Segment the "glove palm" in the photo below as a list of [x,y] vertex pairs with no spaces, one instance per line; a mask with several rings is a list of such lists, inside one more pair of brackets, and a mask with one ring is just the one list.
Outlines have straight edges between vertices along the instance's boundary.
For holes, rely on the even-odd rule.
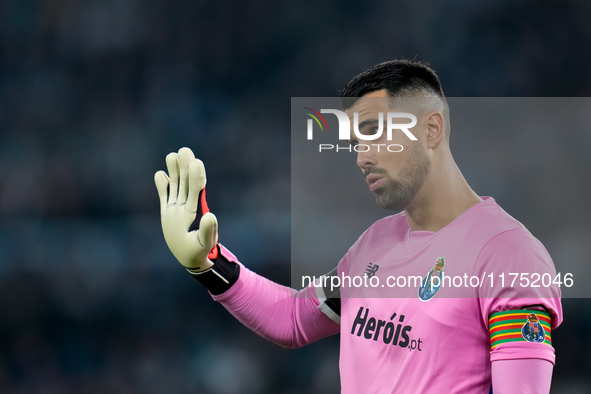
[[[196,271],[202,271],[213,265],[208,256],[217,243],[217,219],[208,209],[205,199],[206,174],[203,163],[195,158],[190,148],[181,148],[178,153],[171,153],[165,158],[169,175],[162,171],[158,171],[155,175],[155,182],[159,196],[161,208],[161,222],[165,240],[169,248],[177,260],[186,268]],[[196,229],[191,228],[196,220],[200,226]]]

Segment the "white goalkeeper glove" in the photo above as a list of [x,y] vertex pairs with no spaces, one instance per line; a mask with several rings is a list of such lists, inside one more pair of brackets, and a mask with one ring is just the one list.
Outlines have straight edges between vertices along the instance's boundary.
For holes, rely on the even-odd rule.
[[[171,153],[165,158],[169,176],[163,171],[157,171],[154,177],[159,196],[161,209],[161,222],[165,240],[172,253],[181,264],[192,272],[199,272],[210,268],[213,264],[210,258],[214,258],[217,254],[217,219],[208,209],[205,197],[206,174],[202,161],[195,158],[193,152],[188,148],[182,148],[176,153]],[[197,222],[198,228],[194,229],[192,224]]]

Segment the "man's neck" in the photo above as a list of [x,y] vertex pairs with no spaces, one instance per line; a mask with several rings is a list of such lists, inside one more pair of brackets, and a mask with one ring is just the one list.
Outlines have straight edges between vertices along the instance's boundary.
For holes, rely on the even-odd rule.
[[470,187],[455,164],[454,162],[449,168],[441,171],[437,174],[432,174],[423,186],[409,207],[405,209],[409,227],[411,231],[423,230],[436,232],[446,226],[471,207],[482,201],[482,200]]

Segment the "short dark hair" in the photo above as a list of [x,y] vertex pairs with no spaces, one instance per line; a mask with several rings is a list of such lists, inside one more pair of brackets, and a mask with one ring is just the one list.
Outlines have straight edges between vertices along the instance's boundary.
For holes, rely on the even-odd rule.
[[348,109],[356,102],[358,98],[368,93],[379,90],[385,89],[391,97],[401,97],[406,96],[411,97],[426,93],[433,94],[440,97],[444,97],[444,93],[439,79],[436,73],[424,62],[408,60],[392,60],[375,65],[355,76],[345,87],[341,92],[341,103],[344,110]]

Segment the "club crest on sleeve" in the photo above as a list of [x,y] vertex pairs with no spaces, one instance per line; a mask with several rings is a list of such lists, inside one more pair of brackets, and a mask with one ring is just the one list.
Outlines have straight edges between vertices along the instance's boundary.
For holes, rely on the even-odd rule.
[[423,301],[428,301],[435,296],[441,287],[443,270],[445,265],[444,257],[439,257],[433,269],[429,271],[422,281],[418,291],[418,297]]
[[526,321],[521,330],[522,335],[525,340],[529,342],[543,343],[546,337],[544,329],[535,313],[529,313]]

